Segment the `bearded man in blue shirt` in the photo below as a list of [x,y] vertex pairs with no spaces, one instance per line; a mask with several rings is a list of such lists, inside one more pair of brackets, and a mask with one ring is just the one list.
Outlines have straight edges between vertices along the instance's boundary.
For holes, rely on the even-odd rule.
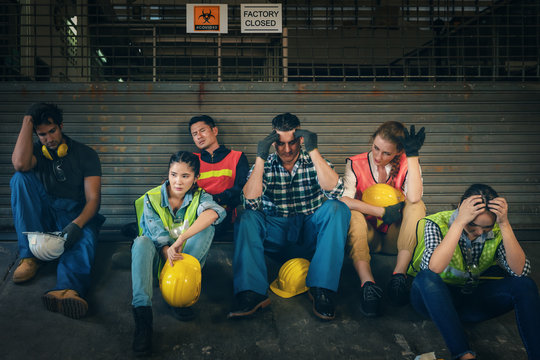
[[[300,122],[294,114],[286,113],[275,117],[272,122],[273,132],[258,143],[257,156],[242,194],[245,210],[240,218],[235,236],[235,248],[233,261],[235,304],[228,317],[235,318],[250,315],[271,304],[267,293],[268,285],[265,254],[289,258],[302,257],[311,260],[305,284],[310,288],[308,293],[313,302],[314,315],[323,320],[335,319],[335,307],[332,294],[337,291],[343,259],[350,214],[348,207],[338,200],[344,189],[343,181],[333,168],[332,164],[323,158],[317,148],[317,134],[300,128]],[[276,152],[269,156],[269,148],[273,143]],[[301,147],[303,142],[305,150]]]

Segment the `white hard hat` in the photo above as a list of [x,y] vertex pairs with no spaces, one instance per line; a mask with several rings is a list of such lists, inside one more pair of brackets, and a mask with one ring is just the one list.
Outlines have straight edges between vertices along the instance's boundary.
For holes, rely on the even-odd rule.
[[24,232],[28,237],[29,247],[33,255],[37,258],[44,261],[50,261],[56,259],[60,257],[64,251],[64,244],[66,240],[64,237],[59,236],[60,232],[49,233],[35,232]]

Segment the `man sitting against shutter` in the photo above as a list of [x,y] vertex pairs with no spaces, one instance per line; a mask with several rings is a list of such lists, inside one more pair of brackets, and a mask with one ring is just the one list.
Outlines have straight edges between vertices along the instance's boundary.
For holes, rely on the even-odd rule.
[[[317,135],[307,130],[301,130],[298,118],[288,112],[275,117],[272,122],[273,132],[258,143],[257,157],[243,191],[245,210],[239,219],[235,233],[235,246],[233,262],[235,305],[228,318],[247,316],[271,303],[267,295],[268,284],[265,254],[287,258],[303,257],[311,261],[305,283],[310,288],[308,293],[313,302],[313,310],[316,316],[323,320],[332,320],[335,316],[333,293],[337,291],[343,260],[345,246],[351,211],[339,199],[344,189],[343,181],[333,168],[332,164],[324,159],[317,148]],[[277,151],[269,156],[269,148],[273,144]],[[300,148],[303,142],[305,151]]]
[[227,210],[227,217],[216,229],[216,237],[229,234],[236,216],[236,207],[241,204],[240,193],[247,180],[247,176],[249,169],[249,165],[246,157],[243,152],[229,149],[224,146],[219,144],[217,137],[218,133],[218,129],[212,117],[205,115],[200,115],[192,118],[189,123],[189,130],[195,144],[201,153],[195,153],[200,159],[200,177],[197,184],[208,193],[211,194],[216,202]]
[[[58,261],[56,286],[41,297],[47,309],[72,318],[80,318],[86,314],[89,305],[84,299],[91,282],[91,273],[99,229],[106,219],[98,213],[101,195],[101,167],[99,157],[95,150],[66,136],[63,132],[63,111],[53,104],[38,103],[31,106],[24,117],[20,131],[12,156],[12,162],[15,172],[11,180],[11,201],[18,242],[20,261],[13,275],[13,282],[20,283],[33,279],[41,263],[31,249],[26,232],[52,232],[61,231],[60,235],[65,237],[64,251]],[[33,132],[37,135],[39,141],[33,143]]]

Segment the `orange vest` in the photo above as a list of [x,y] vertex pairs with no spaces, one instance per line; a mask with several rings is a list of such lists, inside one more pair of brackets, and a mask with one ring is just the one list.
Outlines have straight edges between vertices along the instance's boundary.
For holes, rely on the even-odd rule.
[[[355,198],[361,200],[363,191],[369,187],[377,183],[374,178],[369,164],[368,153],[363,153],[352,157],[348,159],[351,160],[353,173],[355,174],[356,180],[356,191]],[[400,168],[393,185],[397,189],[401,191],[407,175],[408,167],[406,154],[402,153],[400,160]],[[383,233],[387,232],[389,225],[384,223],[378,226],[377,225],[377,217],[369,215],[365,215],[367,221],[368,221],[379,231]],[[391,181],[388,179],[387,183]]]
[[231,150],[229,154],[224,159],[217,163],[209,163],[202,161],[200,153],[194,153],[199,157],[200,163],[200,176],[197,182],[198,186],[202,188],[208,193],[212,195],[219,194],[228,189],[232,188],[234,185],[236,174],[236,167],[243,152]]

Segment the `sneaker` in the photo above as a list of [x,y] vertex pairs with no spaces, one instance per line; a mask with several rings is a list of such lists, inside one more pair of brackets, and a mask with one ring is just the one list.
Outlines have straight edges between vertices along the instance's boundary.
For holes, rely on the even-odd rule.
[[88,309],[88,303],[83,299],[79,295],[76,291],[69,289],[62,290],[56,290],[48,292],[42,296],[42,300],[47,310],[54,312],[58,312],[66,316],[74,319],[78,319],[84,316]]
[[32,279],[36,274],[40,266],[40,262],[34,258],[24,258],[20,260],[18,265],[13,274],[12,279],[14,283],[22,283]]
[[360,309],[363,314],[368,317],[374,317],[380,315],[380,306],[383,290],[371,281],[367,281],[361,288],[361,296]]
[[401,273],[397,273],[392,275],[392,277],[388,285],[387,291],[390,299],[392,303],[396,306],[401,306],[406,305],[409,301],[409,291],[406,279],[406,275]]

